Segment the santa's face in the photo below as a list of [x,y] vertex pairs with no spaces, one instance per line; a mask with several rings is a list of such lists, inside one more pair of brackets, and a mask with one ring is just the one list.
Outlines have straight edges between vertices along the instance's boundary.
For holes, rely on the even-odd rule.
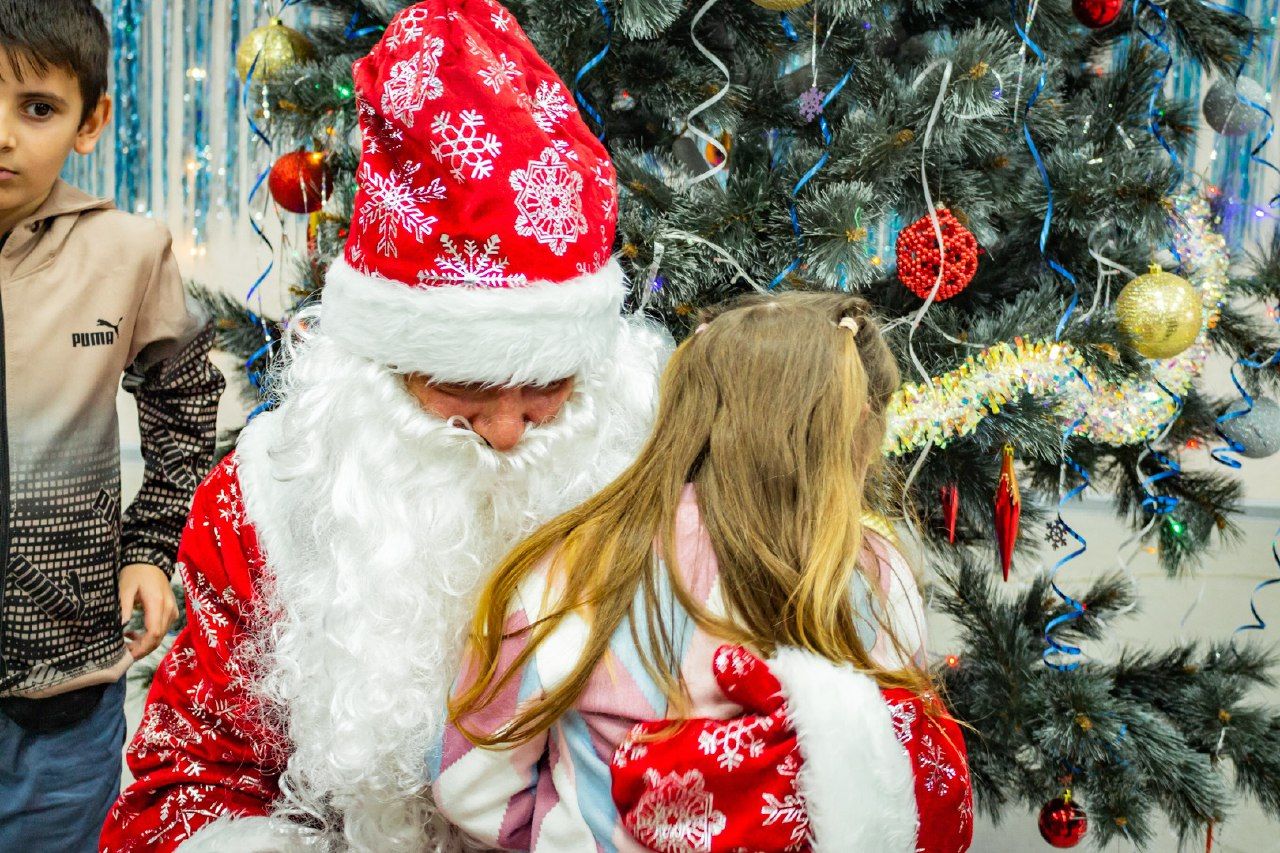
[[496,451],[507,452],[516,447],[529,426],[540,426],[552,422],[560,413],[575,388],[574,378],[567,377],[545,385],[492,386],[476,383],[450,383],[438,381],[424,374],[410,374],[405,377],[406,387],[425,412],[446,422],[472,430]]

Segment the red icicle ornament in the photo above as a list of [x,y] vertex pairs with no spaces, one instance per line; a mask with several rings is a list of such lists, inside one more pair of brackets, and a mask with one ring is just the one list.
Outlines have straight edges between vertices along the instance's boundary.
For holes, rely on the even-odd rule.
[[944,250],[941,254],[931,216],[926,215],[899,232],[896,243],[897,273],[903,284],[921,298],[928,298],[938,280],[940,267],[943,275],[934,301],[943,301],[956,295],[966,288],[976,274],[979,252],[976,238],[955,217],[949,209],[940,207],[937,214],[942,233]]
[[956,532],[959,504],[958,486],[954,483],[948,483],[939,488],[939,497],[943,513],[943,518],[947,534],[948,543],[954,544],[956,540]]
[[1021,508],[1020,494],[1014,467],[1014,451],[1012,445],[1006,444],[1003,450],[1000,476],[994,502],[994,517],[997,541],[1004,581],[1008,580],[1014,548],[1018,536]]

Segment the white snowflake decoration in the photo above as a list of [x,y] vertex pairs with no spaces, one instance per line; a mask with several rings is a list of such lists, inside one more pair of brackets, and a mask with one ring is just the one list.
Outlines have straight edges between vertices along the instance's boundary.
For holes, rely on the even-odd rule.
[[619,768],[624,768],[631,762],[641,759],[647,755],[648,749],[644,743],[638,743],[629,736],[617,747],[612,761],[613,765]]
[[948,792],[948,783],[956,778],[957,772],[955,767],[946,762],[944,750],[930,737],[926,734],[921,740],[921,748],[919,762],[919,767],[926,772],[925,788],[929,793],[937,792],[940,797]]
[[443,95],[444,87],[438,75],[440,58],[444,47],[444,40],[436,35],[425,40],[420,51],[413,58],[396,62],[392,67],[390,77],[384,85],[382,104],[383,112],[391,115],[408,127],[413,127],[416,114],[421,111],[426,101],[437,99]]
[[526,168],[512,171],[509,178],[511,187],[517,192],[516,205],[519,212],[515,224],[516,232],[522,236],[534,236],[539,243],[548,245],[554,254],[563,256],[569,244],[574,242],[587,231],[587,221],[583,213],[581,195],[583,187],[582,175],[571,170],[553,148],[545,148],[538,160],[530,161]]
[[516,78],[523,74],[515,63],[507,58],[505,53],[493,54],[488,47],[477,42],[472,37],[468,37],[468,45],[470,53],[482,58],[487,66],[477,71],[478,75],[482,80],[495,94],[499,93],[504,85],[508,85]]
[[773,719],[769,717],[751,717],[729,720],[701,732],[698,739],[700,751],[705,755],[714,756],[722,769],[732,771],[741,766],[746,756],[757,758],[763,753],[765,744],[760,735],[772,727]]
[[357,214],[360,227],[365,230],[376,225],[379,234],[378,251],[386,257],[398,257],[397,239],[402,231],[406,231],[420,243],[430,234],[438,218],[427,215],[422,206],[431,201],[442,200],[445,196],[445,187],[437,177],[427,186],[416,185],[412,180],[423,164],[417,163],[405,163],[384,176],[374,170],[366,161],[361,167],[361,183],[366,197]]
[[469,169],[471,179],[481,179],[489,177],[493,171],[493,159],[501,153],[502,143],[494,133],[480,133],[486,121],[478,111],[464,110],[459,113],[457,125],[452,123],[453,117],[451,112],[442,112],[434,118],[431,129],[433,136],[438,136],[441,140],[431,142],[432,155],[443,165],[448,165],[454,178],[460,182],[465,181],[464,172]]
[[911,703],[905,702],[890,706],[891,713],[895,736],[900,743],[905,746],[912,738],[912,727],[916,720],[917,716],[915,707]]
[[218,606],[219,601],[231,595],[229,590],[224,594],[220,594],[212,585],[205,574],[192,572],[188,564],[179,562],[175,567],[181,577],[186,591],[188,607],[194,617],[196,630],[210,649],[218,649],[221,644],[220,633],[230,625],[228,617]]
[[804,797],[799,794],[789,794],[780,799],[773,794],[766,792],[763,796],[763,804],[760,811],[764,818],[763,825],[768,826],[778,823],[791,825],[791,842],[797,847],[809,837],[809,818]]
[[404,44],[410,44],[419,38],[425,31],[425,24],[430,18],[430,13],[426,8],[415,7],[406,10],[397,17],[385,36],[385,45],[390,49],[395,49]]
[[714,808],[713,795],[705,789],[705,779],[699,771],[692,770],[680,775],[673,773],[660,776],[656,770],[645,770],[647,789],[626,821],[627,827],[638,841],[657,853],[686,853],[710,850],[713,839],[723,831],[727,824],[726,816]]
[[491,14],[491,21],[496,30],[503,32],[507,32],[511,23],[511,16],[502,9]]
[[527,284],[527,277],[521,273],[506,274],[506,268],[509,262],[507,258],[499,256],[500,238],[494,234],[481,246],[473,240],[464,240],[461,250],[450,236],[442,234],[440,240],[446,252],[435,257],[435,270],[425,270],[418,272],[419,283],[446,282],[493,287]]
[[544,132],[551,133],[557,124],[569,116],[571,112],[571,107],[561,84],[547,80],[539,81],[531,106],[534,122]]

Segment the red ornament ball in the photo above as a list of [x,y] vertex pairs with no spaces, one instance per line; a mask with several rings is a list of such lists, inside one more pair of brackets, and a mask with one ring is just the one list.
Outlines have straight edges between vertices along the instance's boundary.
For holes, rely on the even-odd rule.
[[1123,7],[1123,0],[1072,0],[1072,11],[1079,22],[1085,26],[1094,29],[1105,28],[1115,21]]
[[896,244],[898,277],[909,289],[922,298],[927,298],[938,281],[940,266],[942,270],[942,278],[935,299],[941,301],[951,298],[965,289],[974,277],[977,269],[979,251],[976,239],[946,208],[939,208],[937,214],[943,237],[943,252],[939,252],[938,242],[931,217],[924,216],[899,233]]
[[325,152],[299,150],[284,155],[273,165],[268,180],[269,189],[274,200],[283,208],[293,213],[308,214],[318,212],[333,191],[333,174]]
[[1068,848],[1075,847],[1087,832],[1088,824],[1086,813],[1075,801],[1065,797],[1059,797],[1048,802],[1042,809],[1039,816],[1039,830],[1045,841],[1055,848]]

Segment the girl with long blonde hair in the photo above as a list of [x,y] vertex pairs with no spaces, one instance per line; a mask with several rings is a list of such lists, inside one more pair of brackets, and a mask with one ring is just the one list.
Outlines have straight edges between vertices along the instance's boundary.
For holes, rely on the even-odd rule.
[[[964,850],[968,842],[969,791],[960,731],[941,709],[923,661],[923,612],[914,578],[892,543],[863,524],[882,481],[887,406],[898,381],[897,367],[864,300],[845,294],[793,293],[748,298],[715,313],[675,351],[664,374],[655,430],[635,463],[595,498],[546,524],[507,557],[484,586],[472,628],[465,670],[449,702],[450,726],[428,763],[437,807],[466,831],[494,847],[562,852],[607,850]],[[943,780],[924,778],[917,764],[925,740],[937,748]]]

